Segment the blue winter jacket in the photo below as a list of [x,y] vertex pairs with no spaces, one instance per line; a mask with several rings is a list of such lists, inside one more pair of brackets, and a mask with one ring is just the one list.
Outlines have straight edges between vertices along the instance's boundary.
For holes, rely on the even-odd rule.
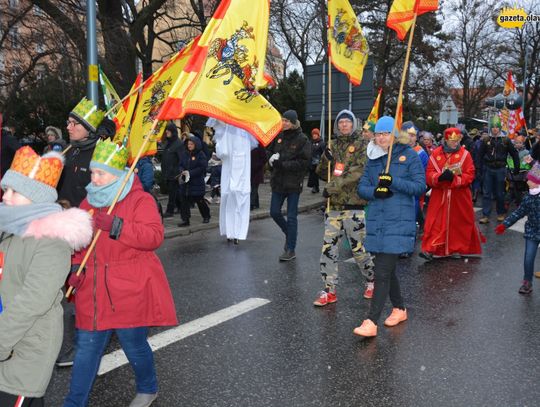
[[525,230],[523,236],[526,239],[540,241],[540,195],[533,195],[527,194],[523,199],[519,207],[506,218],[502,223],[508,228],[520,219],[527,215],[527,220],[525,224]]
[[[208,161],[202,149],[202,144],[199,138],[191,135],[186,141],[186,147],[183,151],[180,158],[179,169],[180,173],[186,170],[189,171],[190,178],[188,182],[180,185],[179,188],[179,193],[183,196],[203,197],[205,193],[205,178]],[[191,153],[187,148],[187,140],[195,142],[195,150]]]
[[137,170],[138,170],[137,174],[142,184],[143,188],[145,192],[151,192],[154,184],[154,174],[152,161],[152,157],[146,156],[148,157],[142,157],[138,162],[136,166]]
[[370,252],[377,253],[390,253],[394,254],[407,253],[414,251],[416,228],[415,197],[423,194],[426,190],[425,172],[417,153],[406,144],[396,143],[393,148],[391,163],[389,172],[393,179],[390,189],[393,193],[393,197],[386,199],[375,199],[374,192],[378,182],[379,173],[384,172],[388,155],[385,154],[375,159],[369,159],[358,187],[359,196],[369,201],[369,207],[367,211],[365,248]]

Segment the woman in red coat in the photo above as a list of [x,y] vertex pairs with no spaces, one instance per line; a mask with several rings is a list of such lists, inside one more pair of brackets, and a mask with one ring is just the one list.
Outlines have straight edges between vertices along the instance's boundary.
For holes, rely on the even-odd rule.
[[[164,232],[154,199],[144,191],[137,177],[132,174],[112,213],[106,214],[126,174],[125,167],[128,155],[126,149],[108,141],[100,141],[96,146],[90,165],[92,182],[86,187],[88,194],[80,207],[86,210],[93,210],[95,228],[102,232],[80,278],[75,278],[73,272],[69,282],[75,289],[76,325],[77,329],[76,350],[69,393],[63,407],[86,406],[102,355],[114,331],[117,335],[135,374],[137,394],[130,406],[149,406],[157,396],[157,383],[152,352],[147,340],[148,326],[169,326],[177,324],[175,308],[167,279],[160,261],[154,252],[161,244],[164,238]],[[73,268],[77,269],[87,251],[81,251],[73,257]]]
[[434,257],[481,255],[481,241],[485,239],[480,234],[476,225],[470,186],[475,177],[475,168],[471,155],[460,143],[462,136],[461,131],[457,128],[447,128],[444,133],[444,140],[442,145],[434,150],[430,157],[426,171],[426,183],[432,188],[424,228],[421,257],[430,260]]

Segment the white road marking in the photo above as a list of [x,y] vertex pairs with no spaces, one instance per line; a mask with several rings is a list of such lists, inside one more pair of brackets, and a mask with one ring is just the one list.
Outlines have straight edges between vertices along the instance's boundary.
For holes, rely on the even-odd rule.
[[516,222],[516,223],[509,228],[510,230],[517,231],[523,233],[524,233],[524,226],[527,219],[528,218],[524,217]]
[[[210,328],[272,302],[270,300],[259,298],[250,298],[246,300],[234,305],[197,319],[160,333],[153,336],[148,339],[152,351],[154,351]],[[120,349],[102,357],[98,375],[102,375],[128,363],[125,353]]]

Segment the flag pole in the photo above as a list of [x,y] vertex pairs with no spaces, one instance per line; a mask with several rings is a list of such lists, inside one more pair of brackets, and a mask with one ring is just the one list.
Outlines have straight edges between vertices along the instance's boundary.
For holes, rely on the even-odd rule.
[[385,173],[388,173],[390,165],[392,152],[395,136],[394,136],[396,129],[399,131],[397,128],[397,120],[399,112],[402,107],[402,101],[403,91],[406,79],[410,56],[412,45],[412,41],[416,24],[417,14],[416,9],[414,15],[414,16],[410,33],[406,55],[404,65],[398,97],[393,129],[391,135],[391,142],[389,148],[387,162],[385,170]]
[[105,114],[105,116],[107,116],[112,112],[118,108],[123,102],[141,89],[145,84],[148,79],[147,80],[142,82],[139,86],[132,90],[124,97],[109,109]]
[[[331,150],[331,145],[332,125],[331,121],[332,115],[332,82],[331,67],[332,65],[330,49],[329,48],[328,59],[328,128],[327,133],[328,131],[328,137],[327,148]],[[327,179],[329,183],[331,179],[331,161],[329,161],[327,171]],[[327,214],[330,210],[330,197],[327,198],[327,204],[326,206]]]
[[[159,122],[159,120],[155,119],[149,132],[147,136],[144,140],[119,189],[110,206],[107,212],[107,216],[111,214],[123,191],[130,177],[133,173],[138,162],[143,152],[153,133]],[[101,234],[102,230],[98,229],[76,273],[77,277],[81,274],[90,256],[94,249]],[[69,298],[74,288],[70,286],[67,291],[65,297]]]

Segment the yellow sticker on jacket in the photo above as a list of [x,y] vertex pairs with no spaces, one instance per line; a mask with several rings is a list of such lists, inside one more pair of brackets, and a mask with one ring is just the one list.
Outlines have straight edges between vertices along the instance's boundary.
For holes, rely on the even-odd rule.
[[348,152],[352,154],[353,153],[355,152],[355,147],[352,145],[348,147]]
[[407,159],[405,155],[401,155],[403,156],[400,156],[398,160],[401,162],[407,161],[405,160]]

